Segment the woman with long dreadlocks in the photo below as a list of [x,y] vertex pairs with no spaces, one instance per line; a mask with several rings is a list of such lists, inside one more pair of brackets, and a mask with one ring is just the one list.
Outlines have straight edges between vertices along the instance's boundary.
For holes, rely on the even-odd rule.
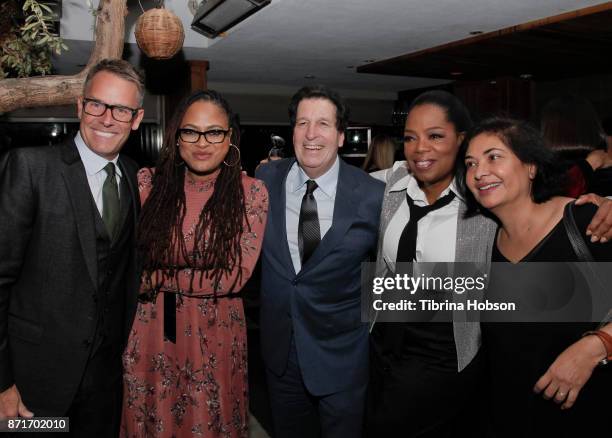
[[246,330],[242,302],[237,294],[251,274],[259,254],[267,216],[268,196],[262,183],[243,174],[240,167],[239,132],[228,104],[218,93],[209,90],[195,93],[182,102],[168,127],[164,144],[156,170],[142,169],[138,174],[142,204],[138,242],[144,268],[140,302],[125,354],[124,401],[121,435],[125,437],[182,437],[186,436],[227,437],[246,437],[248,433],[248,403]]

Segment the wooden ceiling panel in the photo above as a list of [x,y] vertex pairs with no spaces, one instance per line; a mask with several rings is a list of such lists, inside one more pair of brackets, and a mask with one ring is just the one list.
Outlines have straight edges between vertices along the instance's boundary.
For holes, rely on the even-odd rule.
[[530,75],[537,79],[557,79],[594,74],[612,74],[612,1],[604,4],[527,23],[440,46],[358,67],[357,72],[433,78],[471,80],[493,79],[506,76]]

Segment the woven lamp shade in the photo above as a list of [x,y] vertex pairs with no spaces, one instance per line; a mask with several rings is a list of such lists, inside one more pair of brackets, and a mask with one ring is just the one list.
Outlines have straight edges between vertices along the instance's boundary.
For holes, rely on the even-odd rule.
[[156,59],[168,59],[173,57],[182,47],[184,40],[184,33],[183,26],[179,18],[171,12],[163,8],[156,8],[147,11],[140,16],[136,22],[135,33],[136,40],[140,48],[148,57]]

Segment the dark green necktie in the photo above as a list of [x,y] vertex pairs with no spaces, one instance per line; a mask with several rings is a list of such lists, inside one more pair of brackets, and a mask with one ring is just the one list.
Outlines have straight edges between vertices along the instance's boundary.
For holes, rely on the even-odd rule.
[[110,237],[113,239],[117,231],[120,215],[120,206],[118,188],[115,171],[115,165],[110,161],[104,168],[107,174],[106,180],[103,185],[102,193],[103,209],[103,213],[102,217]]

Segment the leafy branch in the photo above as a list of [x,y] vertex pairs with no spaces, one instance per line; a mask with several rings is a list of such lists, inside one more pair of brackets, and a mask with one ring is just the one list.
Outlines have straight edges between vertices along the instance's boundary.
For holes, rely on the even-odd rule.
[[[64,50],[69,50],[62,38],[58,36],[55,30],[53,12],[47,3],[34,0],[25,0],[21,8],[25,19],[19,19],[18,8],[15,8],[15,0],[11,0],[5,4],[0,12],[12,12],[8,21],[6,17],[4,21],[8,27],[0,45],[0,78],[11,77],[28,77],[34,75],[43,75],[50,74],[52,70],[51,57],[53,53],[59,55]],[[14,6],[6,5],[11,2]]]

